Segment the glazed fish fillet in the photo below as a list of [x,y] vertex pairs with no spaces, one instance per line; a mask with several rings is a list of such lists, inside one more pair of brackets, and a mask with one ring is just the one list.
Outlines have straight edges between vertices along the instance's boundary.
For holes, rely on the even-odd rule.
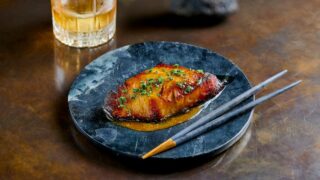
[[223,86],[214,74],[205,73],[201,70],[195,70],[177,65],[160,64],[152,68],[144,71],[126,80],[124,84],[119,87],[117,92],[109,93],[106,97],[104,109],[108,118],[112,120],[138,121],[149,122],[158,122],[176,114],[181,113],[217,95],[221,90]]

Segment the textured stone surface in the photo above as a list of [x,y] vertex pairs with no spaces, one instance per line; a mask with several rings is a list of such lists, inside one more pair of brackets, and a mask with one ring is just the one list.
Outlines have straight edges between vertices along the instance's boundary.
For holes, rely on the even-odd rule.
[[[39,0],[5,0],[0,2],[0,148],[0,179],[141,179],[145,178],[164,179],[172,178],[188,179],[320,179],[320,126],[319,122],[320,112],[320,54],[319,50],[320,44],[319,32],[320,28],[319,0],[300,1],[296,0],[262,0],[239,0],[241,10],[220,24],[199,26],[175,21],[174,17],[167,14],[170,1],[131,0],[120,1],[119,5],[117,34],[111,48],[118,47],[128,44],[152,40],[182,41],[211,49],[233,60],[244,72],[253,84],[257,84],[273,74],[287,68],[290,73],[267,88],[259,96],[298,79],[304,79],[303,83],[294,89],[256,108],[252,124],[242,139],[231,148],[214,159],[202,164],[186,163],[176,166],[169,171],[165,171],[166,165],[151,171],[152,166],[129,166],[127,161],[120,162],[112,156],[93,145],[90,141],[75,130],[70,117],[67,104],[67,95],[71,82],[85,65],[108,50],[110,46],[106,45],[91,49],[78,49],[70,48],[55,42],[52,33],[49,1]],[[186,165],[193,165],[193,168],[185,168]]]
[[[124,155],[140,159],[142,155],[150,150],[184,128],[228,101],[250,88],[250,84],[245,76],[234,64],[223,57],[206,49],[196,47],[181,43],[161,42],[151,42],[126,46],[103,55],[93,62],[86,66],[74,82],[69,93],[68,99],[70,111],[77,128],[92,140],[120,155]],[[108,120],[102,110],[106,94],[117,89],[118,85],[123,83],[128,78],[160,63],[161,62],[167,64],[177,64],[194,69],[202,69],[206,72],[233,77],[233,81],[228,84],[219,96],[210,103],[200,114],[189,121],[173,127],[153,132],[141,132],[132,130],[118,126]],[[151,158],[158,159],[182,159],[193,158],[206,155],[211,155],[220,152],[235,143],[244,133],[249,125],[252,112],[249,111],[229,122],[172,150],[162,153]],[[249,98],[245,103],[254,99]]]
[[172,0],[171,3],[171,7],[172,11],[180,15],[190,16],[195,15],[204,15],[209,16],[218,15],[222,16],[227,15],[234,12],[238,9],[238,4],[237,0]]

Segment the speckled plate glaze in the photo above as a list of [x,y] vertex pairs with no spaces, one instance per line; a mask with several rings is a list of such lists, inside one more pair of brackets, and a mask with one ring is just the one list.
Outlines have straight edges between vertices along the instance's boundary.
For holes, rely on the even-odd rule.
[[[251,87],[250,83],[241,70],[229,60],[218,54],[210,50],[195,46],[177,42],[147,42],[127,46],[108,52],[98,58],[85,67],[80,74],[75,80],[70,90],[68,97],[69,108],[72,118],[77,129],[95,143],[99,144],[118,155],[126,156],[134,158],[139,158],[145,153],[159,144],[171,136],[208,113]],[[102,109],[103,103],[107,92],[115,89],[128,78],[144,70],[152,67],[161,62],[171,64],[178,64],[195,69],[202,69],[208,72],[219,75],[226,75],[234,77],[234,80],[228,84],[220,96],[213,101],[197,116],[186,122],[170,128],[151,132],[140,132],[121,127],[111,122],[106,118]],[[166,152],[157,155],[151,158],[164,160],[197,158],[216,154],[226,149],[236,142],[244,133],[249,126],[251,117],[253,111],[249,111],[233,120],[182,145]],[[252,101],[254,97],[248,99],[245,103]]]

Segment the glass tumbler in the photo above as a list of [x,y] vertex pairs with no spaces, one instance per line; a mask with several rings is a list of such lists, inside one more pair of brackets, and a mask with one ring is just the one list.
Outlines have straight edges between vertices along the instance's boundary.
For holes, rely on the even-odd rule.
[[51,0],[52,15],[53,25],[53,31],[56,38],[63,43],[70,46],[77,47],[90,47],[97,46],[101,44],[105,43],[111,39],[115,33],[116,25],[116,8],[117,4],[116,0]]

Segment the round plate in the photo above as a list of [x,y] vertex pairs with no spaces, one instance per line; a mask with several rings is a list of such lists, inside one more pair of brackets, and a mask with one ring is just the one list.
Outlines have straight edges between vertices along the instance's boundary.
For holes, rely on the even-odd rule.
[[[182,43],[174,42],[147,42],[127,46],[108,52],[98,58],[85,67],[80,74],[75,80],[70,90],[68,97],[69,108],[72,118],[77,129],[91,140],[119,155],[123,155],[138,158],[168,138],[208,113],[250,88],[251,86],[247,78],[239,68],[229,60],[218,54],[206,49]],[[151,132],[141,132],[121,127],[111,122],[106,118],[102,108],[106,94],[112,90],[116,90],[118,85],[122,84],[126,79],[156,65],[161,62],[171,64],[178,64],[189,68],[200,69],[218,75],[225,75],[234,77],[232,82],[226,86],[223,92],[202,111],[199,115],[188,121],[170,128]],[[192,158],[219,153],[232,145],[243,135],[250,123],[251,116],[254,111],[249,111],[233,120],[186,143],[170,150],[152,157],[154,159],[185,159]],[[253,97],[239,105],[240,106],[254,99]]]

